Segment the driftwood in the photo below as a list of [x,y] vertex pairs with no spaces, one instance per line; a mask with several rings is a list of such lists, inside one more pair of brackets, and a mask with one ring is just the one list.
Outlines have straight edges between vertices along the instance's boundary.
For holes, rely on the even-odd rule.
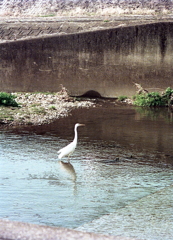
[[135,85],[137,90],[137,94],[145,94],[149,92],[140,85],[141,84],[135,83],[133,84]]
[[168,106],[172,113],[173,111],[173,95],[172,93],[168,102]]

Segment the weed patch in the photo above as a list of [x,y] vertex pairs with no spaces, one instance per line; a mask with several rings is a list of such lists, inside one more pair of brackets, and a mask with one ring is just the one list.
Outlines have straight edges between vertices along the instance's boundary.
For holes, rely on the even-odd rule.
[[123,101],[129,98],[126,96],[119,96],[118,99],[119,101]]
[[41,114],[45,115],[46,113],[45,108],[43,107],[33,107],[32,110],[34,114],[43,115]]
[[4,92],[0,92],[0,105],[1,105],[7,106],[18,107],[18,103],[15,101],[16,96],[9,93]]
[[56,107],[54,106],[50,106],[49,109],[52,110],[56,110]]
[[151,107],[155,107],[168,106],[171,96],[173,93],[173,88],[172,90],[169,86],[165,91],[165,92],[161,94],[157,92],[146,93],[142,93],[138,94],[133,97],[134,101],[134,105],[138,106]]

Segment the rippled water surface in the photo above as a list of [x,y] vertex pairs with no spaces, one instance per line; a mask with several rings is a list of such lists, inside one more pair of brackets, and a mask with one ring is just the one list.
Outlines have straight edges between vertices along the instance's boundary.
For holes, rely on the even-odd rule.
[[[145,111],[128,107],[110,105],[100,108],[75,110],[67,119],[61,119],[54,123],[47,126],[2,130],[0,132],[0,217],[13,220],[73,228],[77,227],[109,213],[111,213],[155,192],[173,184],[173,151],[172,147],[173,133],[173,128],[172,115],[165,110]],[[86,126],[79,129],[79,143],[77,148],[71,159],[71,163],[59,162],[57,156],[57,150],[64,146],[73,139],[73,127],[76,122],[86,123]]]

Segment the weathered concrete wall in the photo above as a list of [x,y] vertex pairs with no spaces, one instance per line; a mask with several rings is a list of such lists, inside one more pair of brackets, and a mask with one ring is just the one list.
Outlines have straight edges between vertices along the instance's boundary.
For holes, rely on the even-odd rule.
[[172,79],[173,73],[173,22],[165,22],[161,23],[156,23],[110,29],[96,31],[65,35],[19,41],[0,44],[0,88],[4,91],[58,91],[61,83],[69,90],[71,95],[81,95],[90,90],[98,91],[103,97],[116,97],[119,95],[133,95],[135,92],[134,82],[140,83],[144,88],[159,88],[163,90],[169,86],[173,88],[173,83]]

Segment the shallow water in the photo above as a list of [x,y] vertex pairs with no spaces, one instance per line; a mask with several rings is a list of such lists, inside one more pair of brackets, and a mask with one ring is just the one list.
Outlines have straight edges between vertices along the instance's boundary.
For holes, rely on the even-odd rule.
[[[73,228],[77,227],[109,213],[113,212],[157,191],[169,186],[173,183],[173,151],[171,143],[173,139],[173,124],[171,114],[164,109],[147,112],[139,112],[142,110],[131,107],[117,106],[110,104],[109,107],[104,104],[102,108],[84,109],[76,110],[67,118],[59,120],[49,126],[31,127],[24,127],[5,130],[1,130],[0,139],[0,207],[0,217],[20,221]],[[79,128],[79,144],[71,160],[70,164],[57,161],[57,150],[66,145],[73,137],[73,125],[77,122],[85,123],[87,126]]]

